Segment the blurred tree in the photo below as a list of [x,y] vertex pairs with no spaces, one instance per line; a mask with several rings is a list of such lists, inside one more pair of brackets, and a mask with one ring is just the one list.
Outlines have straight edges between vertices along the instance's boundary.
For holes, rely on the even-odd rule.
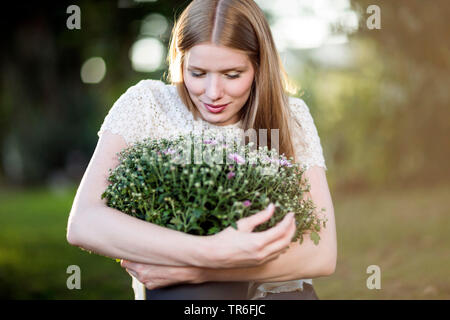
[[[362,15],[360,30],[354,37],[368,38],[376,42],[379,58],[385,64],[379,95],[374,98],[388,117],[385,121],[392,127],[391,137],[383,151],[389,164],[390,179],[400,179],[406,182],[415,182],[428,183],[450,178],[450,168],[448,159],[450,155],[449,141],[450,129],[450,91],[450,30],[447,25],[450,14],[450,1],[439,0],[428,3],[419,0],[381,1],[352,0],[353,7]],[[372,4],[377,4],[381,9],[381,30],[369,30],[365,24],[365,8]]]
[[[329,179],[341,189],[361,190],[363,186],[403,186],[415,184],[429,184],[448,181],[450,174],[449,158],[450,112],[449,106],[450,96],[450,51],[449,30],[445,25],[450,12],[450,1],[434,1],[432,5],[417,1],[372,1],[352,0],[352,7],[360,16],[359,30],[350,35],[349,49],[351,60],[350,66],[338,67],[323,66],[310,59],[299,77],[301,82],[307,85],[305,99],[309,102],[323,138],[324,149],[332,174]],[[366,8],[373,3],[381,7],[381,30],[367,29],[366,20],[371,14],[366,13]]]
[[[50,2],[46,1],[28,4],[14,1],[6,10],[2,10],[2,39],[5,43],[1,55],[2,75],[1,79],[0,134],[0,173],[10,183],[41,183],[59,171],[74,179],[79,179],[96,143],[96,133],[104,117],[114,101],[131,85],[145,77],[160,78],[163,71],[141,74],[132,70],[128,51],[139,35],[140,22],[148,13],[157,12],[167,17],[169,23],[173,22],[176,12],[184,5],[184,1],[138,2],[121,0],[117,1],[76,1],[81,10],[81,30],[69,30],[66,26],[67,8],[73,1]],[[107,68],[106,75],[102,82],[97,84],[83,84],[80,77],[80,69],[83,62],[93,56],[103,57]],[[167,38],[160,40],[168,42]]]

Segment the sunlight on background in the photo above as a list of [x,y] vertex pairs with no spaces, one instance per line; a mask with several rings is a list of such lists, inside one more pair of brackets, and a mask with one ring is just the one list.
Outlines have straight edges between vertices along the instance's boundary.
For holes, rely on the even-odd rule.
[[167,20],[163,15],[157,13],[154,13],[147,15],[142,21],[140,29],[140,34],[145,36],[158,37],[165,34],[168,30],[169,28],[169,24]]
[[132,63],[132,67],[135,71],[142,72],[152,72],[157,70],[161,65],[164,58],[165,52],[165,48],[161,42],[155,38],[150,37],[148,38],[144,38],[136,41],[131,48],[130,53],[130,58]]
[[129,56],[134,70],[138,72],[153,72],[158,70],[163,67],[163,63],[166,53],[166,49],[163,43],[159,39],[167,37],[170,30],[168,20],[162,15],[157,13],[153,13],[148,15],[142,20],[140,28],[140,34],[138,35],[138,39],[131,48]]
[[[317,48],[325,44],[340,44],[348,42],[346,33],[356,31],[358,27],[358,18],[356,13],[351,8],[349,0],[317,0],[313,1],[305,0],[285,0],[281,1],[261,0],[256,0],[257,4],[264,10],[270,12],[274,20],[271,27],[278,50],[283,51],[289,48],[302,49]],[[342,31],[336,32],[332,29],[337,27]]]
[[85,61],[82,66],[81,71],[81,78],[83,83],[94,84],[98,83],[102,81],[106,73],[106,65],[104,60],[100,57],[92,57]]
[[357,13],[353,11],[349,0],[318,0],[314,1],[302,0],[285,0],[278,2],[267,0],[256,0],[257,4],[270,15],[270,25],[276,46],[279,52],[284,65],[290,76],[294,78],[304,74],[307,64],[313,62],[323,67],[348,68],[354,64],[354,54],[349,42],[348,35],[358,30],[359,18]]

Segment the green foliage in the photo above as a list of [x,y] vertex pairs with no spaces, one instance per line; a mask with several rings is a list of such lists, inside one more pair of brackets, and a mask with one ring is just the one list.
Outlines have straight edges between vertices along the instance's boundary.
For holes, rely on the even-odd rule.
[[[110,184],[102,195],[107,201],[107,205],[137,218],[175,230],[197,235],[213,235],[230,226],[237,228],[236,221],[265,209],[271,201],[276,205],[276,211],[270,220],[258,226],[254,231],[263,231],[277,224],[289,212],[294,212],[297,226],[297,230],[293,240],[303,241],[303,233],[309,230],[318,232],[322,221],[315,211],[315,206],[311,200],[303,199],[304,193],[309,191],[310,187],[306,180],[302,178],[305,169],[298,164],[293,164],[282,155],[275,157],[274,150],[268,151],[267,147],[252,151],[251,145],[226,144],[218,143],[217,139],[208,139],[198,143],[199,135],[191,134],[185,136],[181,135],[173,139],[145,140],[123,150],[119,155],[120,164],[109,174]],[[318,234],[313,232],[314,242],[319,242]],[[208,161],[208,155],[216,156],[215,161]],[[194,162],[199,151],[203,158]]]

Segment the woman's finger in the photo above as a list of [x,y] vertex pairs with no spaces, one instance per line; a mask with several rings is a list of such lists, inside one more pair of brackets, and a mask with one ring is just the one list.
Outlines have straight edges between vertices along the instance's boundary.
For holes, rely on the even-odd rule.
[[148,290],[152,290],[156,288],[155,287],[152,282],[148,281],[146,282],[145,282],[144,286],[145,284],[145,286]]
[[294,214],[291,212],[284,217],[282,221],[281,221],[275,226],[265,231],[255,233],[261,240],[264,246],[268,245],[273,242],[276,241],[284,236],[285,236],[288,231],[292,226],[291,224],[295,224]]
[[275,205],[271,203],[267,208],[257,213],[245,218],[240,219],[237,223],[238,227],[238,230],[246,232],[252,232],[254,228],[258,225],[263,223],[270,219],[270,218],[273,214],[275,210]]
[[121,261],[121,267],[131,269],[136,269],[138,267],[138,263],[137,263],[123,259]]
[[276,241],[273,242],[267,245],[263,250],[269,258],[273,256],[277,256],[283,253],[288,249],[289,249],[289,245],[291,242],[291,240],[294,235],[296,230],[295,223],[292,223],[289,230],[286,232],[285,236]]

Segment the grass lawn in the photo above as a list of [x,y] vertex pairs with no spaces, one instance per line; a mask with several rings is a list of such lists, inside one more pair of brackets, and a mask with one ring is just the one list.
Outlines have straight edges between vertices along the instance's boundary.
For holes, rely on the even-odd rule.
[[[369,194],[348,195],[334,198],[338,248],[338,260],[335,275],[313,280],[319,299],[450,299],[450,186],[440,186],[434,188],[409,190],[390,192],[373,192]],[[372,274],[365,273],[369,265],[378,265],[381,271],[381,289],[368,290],[366,282]]]
[[[334,196],[334,201],[338,239],[338,261],[336,273],[330,277],[313,279],[319,299],[450,299],[450,229],[450,186],[443,186],[432,189],[389,192],[373,192],[365,194]],[[84,251],[68,244],[66,240],[66,228],[68,215],[76,189],[72,188],[56,192],[46,189],[35,189],[19,191],[0,190],[0,299],[134,299],[130,277],[114,260]],[[381,270],[381,290],[368,290],[366,280],[370,275],[365,271],[369,265],[378,265]],[[66,286],[66,280],[70,276],[66,271],[69,265],[78,265],[81,270],[81,290],[69,290]]]
[[[66,238],[66,229],[68,216],[76,189],[62,190],[56,193],[48,190],[41,189],[16,192],[1,191],[0,199],[0,298],[19,299],[135,299],[131,286],[131,278],[115,260],[90,253],[67,243]],[[81,289],[69,290],[66,285],[67,278],[71,275],[66,273],[69,265],[78,265],[81,270]]]

